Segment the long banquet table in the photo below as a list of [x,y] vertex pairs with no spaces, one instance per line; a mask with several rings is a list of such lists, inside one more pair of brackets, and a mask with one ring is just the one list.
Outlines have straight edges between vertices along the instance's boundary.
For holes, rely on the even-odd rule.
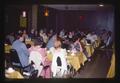
[[[84,64],[87,60],[86,56],[82,53],[81,52],[77,52],[73,57],[72,53],[67,53],[66,60],[67,58],[67,61],[76,71],[81,68],[81,65],[85,65]],[[48,60],[52,61],[52,59],[53,55],[50,53],[48,53],[47,56]]]
[[7,44],[4,44],[4,52],[6,53],[10,53],[10,49],[12,49],[12,46]]
[[85,47],[89,57],[91,57],[93,55],[94,51],[94,47],[91,45],[86,45]]
[[5,72],[5,76],[6,78],[15,79],[23,79],[24,77],[19,73],[21,72],[15,71],[10,73]]

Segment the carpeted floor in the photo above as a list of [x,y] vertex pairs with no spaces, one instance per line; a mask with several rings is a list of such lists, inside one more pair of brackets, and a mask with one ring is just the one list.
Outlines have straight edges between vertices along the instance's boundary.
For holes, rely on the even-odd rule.
[[91,61],[90,62],[86,62],[85,65],[86,66],[84,66],[79,70],[79,74],[77,74],[73,77],[76,78],[106,78],[110,65],[111,58],[112,54],[112,50],[108,49],[96,49],[92,57],[91,56]]

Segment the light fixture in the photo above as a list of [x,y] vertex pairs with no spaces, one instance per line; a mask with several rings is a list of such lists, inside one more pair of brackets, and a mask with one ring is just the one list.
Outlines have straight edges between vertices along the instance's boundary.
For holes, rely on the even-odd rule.
[[46,6],[44,14],[45,16],[49,16],[49,12],[47,7]]
[[103,4],[99,4],[100,8],[101,7],[105,6]]
[[26,17],[26,11],[23,11],[22,13],[22,17]]

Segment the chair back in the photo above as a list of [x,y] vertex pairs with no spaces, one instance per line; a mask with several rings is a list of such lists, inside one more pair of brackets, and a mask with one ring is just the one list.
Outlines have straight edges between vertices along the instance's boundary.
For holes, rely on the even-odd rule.
[[36,78],[38,73],[38,70],[34,70],[31,74],[29,78]]
[[36,65],[40,65],[42,63],[41,59],[42,61],[42,56],[39,52],[35,51],[31,51],[30,54],[29,58],[29,62],[31,62],[35,64]]
[[58,55],[57,60],[57,66],[61,66],[62,65],[60,57]]
[[87,39],[87,43],[90,44],[91,44],[91,40]]
[[21,66],[21,64],[17,51],[15,49],[11,49],[10,51],[11,59],[12,64],[13,63],[20,64]]

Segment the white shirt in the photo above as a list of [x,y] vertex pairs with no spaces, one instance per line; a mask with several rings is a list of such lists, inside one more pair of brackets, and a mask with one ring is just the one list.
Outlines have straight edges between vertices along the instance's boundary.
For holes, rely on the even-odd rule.
[[92,35],[92,36],[94,40],[94,41],[98,40],[98,38],[96,34]]
[[59,56],[61,60],[61,64],[63,64],[61,66],[62,70],[67,70],[67,64],[66,57],[64,57],[68,54],[67,53],[65,49],[60,49],[60,51],[56,50],[53,46],[51,49],[50,47],[50,52],[51,52],[53,56],[51,68],[52,72],[56,71],[57,67],[57,62],[56,61],[58,56]]
[[95,42],[96,39],[97,41],[97,35],[94,35],[88,34],[86,38],[87,40],[88,38],[91,42],[91,43]]
[[38,69],[40,65],[42,62],[42,57],[40,53],[36,51],[31,51],[30,54],[29,58],[29,62],[30,64],[32,60],[34,63],[34,68],[37,69]]

